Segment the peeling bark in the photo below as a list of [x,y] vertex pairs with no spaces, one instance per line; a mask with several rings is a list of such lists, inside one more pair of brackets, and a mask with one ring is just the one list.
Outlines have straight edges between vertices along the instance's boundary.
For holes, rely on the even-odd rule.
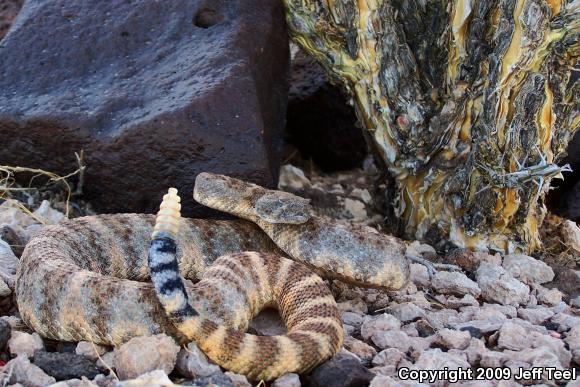
[[558,177],[563,169],[555,165],[564,155],[567,144],[579,126],[578,109],[580,82],[569,83],[571,70],[580,54],[580,0],[311,0],[284,0],[287,8],[287,22],[293,39],[319,61],[335,82],[343,85],[350,94],[372,151],[397,182],[395,206],[407,237],[449,242],[462,247],[505,252],[534,250],[540,247],[538,228],[545,214],[544,197],[552,178]]

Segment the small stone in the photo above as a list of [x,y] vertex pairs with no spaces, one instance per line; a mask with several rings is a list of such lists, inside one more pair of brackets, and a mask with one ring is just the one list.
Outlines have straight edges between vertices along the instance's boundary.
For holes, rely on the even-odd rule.
[[442,329],[437,332],[435,336],[435,343],[444,347],[448,349],[464,349],[468,347],[471,339],[471,335],[468,332],[449,329]]
[[533,367],[554,367],[557,369],[561,369],[565,368],[561,363],[556,353],[548,348],[536,348],[532,349],[528,349],[524,351],[508,353],[512,357],[516,360],[528,363]]
[[484,342],[480,339],[472,337],[467,348],[464,351],[468,361],[474,367],[478,366],[481,360],[482,356],[487,350]]
[[346,336],[352,336],[356,330],[356,328],[352,326],[347,324],[343,324],[343,329],[345,337]]
[[447,306],[454,309],[461,308],[466,306],[470,306],[479,307],[479,302],[470,294],[465,294],[462,298],[458,298],[454,296],[451,296],[447,298],[446,303]]
[[421,319],[415,323],[415,327],[420,337],[427,337],[433,335],[435,332],[435,330],[431,324],[425,319]]
[[484,262],[495,266],[502,266],[503,259],[501,255],[498,253],[492,255],[485,252],[474,252],[476,258],[480,263]]
[[47,200],[43,200],[38,208],[34,212],[35,217],[41,219],[43,224],[54,224],[58,223],[62,220],[65,219],[65,215],[61,212],[52,208],[50,202]]
[[538,304],[538,302],[536,296],[532,293],[531,292],[528,303],[526,304],[526,308],[535,308]]
[[379,332],[387,331],[392,330],[399,330],[401,326],[400,321],[393,316],[384,312],[383,314],[376,316],[366,316],[363,318],[363,322],[361,326],[361,335],[363,339],[368,341],[373,335]]
[[552,309],[555,313],[559,313],[570,312],[566,303],[562,301],[562,302],[559,303],[553,306]]
[[[393,308],[399,304],[413,304],[421,309],[431,309],[433,301],[432,297],[428,300],[425,295],[424,291],[415,291],[417,292],[405,294],[401,293],[396,295],[392,295],[392,298],[388,304],[380,310],[386,310],[390,309],[396,311],[397,311],[397,308]],[[415,288],[414,284],[410,285]]]
[[207,357],[197,346],[193,341],[187,344],[187,348],[183,348],[178,352],[175,368],[182,376],[194,379],[194,378],[208,376],[220,372],[219,366],[210,362]]
[[496,368],[504,366],[509,359],[508,355],[501,352],[495,351],[490,351],[488,350],[482,354],[480,362],[481,367],[492,368]]
[[397,291],[390,292],[393,300],[393,301],[402,303],[406,302],[413,301],[414,297],[415,297],[418,290],[416,286],[413,282],[409,281],[404,287]]
[[[499,332],[499,336],[497,340],[497,344],[498,348],[514,351],[528,351],[534,349],[540,349],[549,351],[555,355],[558,359],[558,363],[565,367],[569,365],[571,358],[570,352],[566,349],[562,340],[554,338],[549,335],[532,330],[526,327],[520,319],[518,323],[509,321],[503,325]],[[529,361],[519,356],[515,356],[515,360]],[[507,353],[510,351],[504,351]]]
[[562,313],[557,313],[551,318],[551,322],[558,326],[558,332],[564,332],[568,331],[574,327],[580,325],[580,317],[561,312]]
[[360,363],[362,363],[361,359],[358,356],[344,348],[343,346],[342,348],[340,348],[338,353],[335,356],[339,355],[344,356],[350,357],[357,360]]
[[412,322],[425,317],[425,312],[420,308],[416,305],[412,303],[404,303],[402,304],[398,304],[387,308],[386,312],[394,316],[400,321],[404,323]]
[[377,352],[373,347],[369,345],[364,342],[349,336],[346,336],[344,342],[344,348],[353,353],[360,358],[362,362],[366,363],[370,362]]
[[566,349],[565,343],[563,340],[555,338],[550,335],[542,334],[536,332],[532,332],[532,348],[539,349],[544,349],[548,350],[557,356],[559,362],[564,368],[568,368],[572,359],[572,353]]
[[463,248],[458,248],[450,251],[446,254],[445,258],[445,262],[459,266],[463,269],[469,272],[474,272],[479,264],[479,260],[476,259],[476,255],[471,250]]
[[436,250],[431,246],[427,244],[422,243],[418,241],[414,241],[407,246],[406,255],[413,257],[422,257],[424,254],[433,256],[437,256]]
[[482,295],[486,300],[499,303],[503,305],[512,305],[525,304],[528,302],[530,290],[526,285],[514,278],[506,270],[499,266],[491,265],[487,263],[481,263],[476,272],[476,276],[477,282],[482,292]]
[[501,266],[502,260],[501,256],[498,254],[493,255],[483,252],[473,252],[468,249],[459,248],[450,251],[445,258],[445,263],[454,264],[461,267],[463,269],[468,272],[474,272],[478,269],[479,264],[483,262],[499,266]]
[[580,364],[580,325],[579,325],[572,328],[568,333],[564,341],[567,343],[570,349],[573,359],[576,364]]
[[471,321],[457,324],[452,327],[457,330],[469,332],[472,337],[479,338],[489,333],[496,331],[500,329],[504,322],[495,320],[490,321],[488,320],[473,320]]
[[526,329],[520,325],[512,322],[505,322],[499,331],[498,343],[498,347],[502,349],[507,349],[511,350],[518,351],[528,348],[531,346],[530,336]]
[[553,270],[545,263],[524,254],[511,254],[504,257],[503,266],[513,277],[527,284],[535,283],[540,284],[553,280],[554,276]]
[[268,308],[261,311],[250,323],[250,327],[253,331],[259,335],[268,336],[282,335],[287,332],[286,327],[284,323],[277,310],[272,308]]
[[121,380],[131,379],[150,371],[161,369],[168,375],[174,368],[177,356],[180,349],[172,338],[164,334],[160,334],[155,336],[143,337],[136,337],[123,344],[119,349],[115,350],[115,354],[114,363],[117,374]]
[[82,341],[77,344],[75,351],[76,354],[84,356],[89,359],[93,361],[98,361],[99,357],[103,355],[109,351],[108,347],[96,344],[91,342],[86,341]]
[[360,387],[368,385],[375,375],[366,369],[355,357],[344,355],[339,353],[331,359],[316,368],[307,378],[310,386],[315,387]]
[[[510,358],[505,362],[504,367],[511,369],[512,375],[516,375],[519,374],[521,369],[523,369],[527,370],[531,368],[531,364],[518,360],[520,359],[512,359]],[[529,383],[535,383],[527,380],[524,382]],[[521,384],[515,384],[517,383],[513,382],[515,386],[519,386]],[[550,387],[547,385],[545,386],[541,386],[544,387]],[[536,385],[536,387],[541,387],[537,385]],[[510,351],[505,351],[508,352]]]
[[371,155],[367,155],[367,156],[363,161],[363,170],[365,174],[370,176],[375,175],[379,173],[377,167],[373,158]]
[[229,377],[224,374],[220,372],[221,373],[214,374],[207,376],[196,378],[194,381],[193,386],[198,387],[235,387],[234,383]]
[[[7,224],[2,224],[0,221],[0,239],[4,240],[9,246],[13,253],[17,258],[21,256],[28,239],[27,234],[21,227],[15,226],[11,226]],[[2,253],[0,251],[0,256]]]
[[413,337],[419,337],[419,332],[416,328],[415,322],[411,322],[411,323],[405,325],[401,327],[401,331],[407,334],[408,336]]
[[515,318],[517,315],[517,310],[514,306],[508,305],[502,305],[485,303],[481,308],[475,308],[475,312],[473,314],[473,319],[478,320],[504,320],[508,318]]
[[375,366],[379,366],[392,365],[396,366],[401,360],[405,359],[405,354],[396,348],[388,348],[383,350],[375,356],[372,360],[372,364]]
[[150,387],[163,387],[174,386],[173,382],[169,378],[165,371],[161,370],[152,370],[154,371],[147,372],[132,380],[128,380],[116,383],[114,387],[141,387],[145,386]]
[[252,387],[252,385],[247,379],[245,375],[238,374],[231,372],[228,371],[224,374],[230,378],[234,386],[235,387]]
[[423,338],[421,337],[409,337],[410,346],[409,350],[412,358],[416,360],[420,355],[423,352],[428,349],[432,346],[434,340],[434,336],[433,336]]
[[351,312],[356,313],[362,315],[368,313],[368,307],[365,301],[360,298],[355,299],[347,300],[336,304],[341,312]]
[[117,387],[117,383],[118,381],[116,377],[111,373],[107,374],[109,375],[98,374],[93,380],[94,383],[99,387]]
[[578,309],[580,309],[580,296],[578,296],[570,300],[570,302],[569,303],[571,307]]
[[[339,195],[344,195],[345,193],[343,186],[341,184],[337,183],[338,184],[333,184],[330,190],[328,191],[331,193]],[[315,187],[318,188],[320,187],[316,184]],[[337,196],[337,200],[339,200],[339,196]]]
[[580,254],[580,229],[576,223],[570,220],[565,220],[560,226],[560,233],[564,241],[565,246],[570,249],[574,251],[576,254]]
[[550,332],[549,331],[545,326],[541,325],[534,325],[527,321],[519,318],[514,318],[508,321],[519,325],[523,327],[527,332],[534,333],[538,333],[542,335],[546,335]]
[[432,286],[437,292],[445,294],[450,294],[458,296],[462,296],[466,294],[469,294],[477,298],[481,293],[479,286],[473,281],[468,278],[465,274],[458,272],[438,271],[432,279]]
[[423,288],[427,288],[430,286],[431,282],[426,266],[421,264],[413,263],[410,266],[410,277],[413,283],[418,286]]
[[13,293],[12,292],[10,288],[2,278],[0,278],[0,298],[4,298],[9,296]]
[[13,331],[15,330],[19,331],[24,330],[28,328],[26,324],[22,321],[22,319],[16,316],[1,316],[0,319],[6,321],[10,326]]
[[22,204],[18,200],[12,199],[8,199],[0,204],[0,224],[4,225],[8,225],[14,228],[24,228],[32,224],[36,223],[36,220],[27,213],[22,210]]
[[352,190],[351,195],[356,197],[360,199],[365,203],[367,204],[371,204],[372,202],[372,197],[371,195],[367,189],[362,189],[356,188]]
[[278,187],[281,190],[285,190],[298,191],[310,187],[311,183],[302,170],[290,164],[286,164],[281,167],[280,171]]
[[459,314],[456,310],[448,309],[443,309],[427,313],[427,320],[432,327],[436,330],[442,329],[465,321],[460,318]]
[[551,318],[555,313],[547,307],[538,306],[534,308],[518,308],[518,317],[519,317],[535,325],[540,325]]
[[368,217],[365,204],[359,200],[355,200],[348,198],[344,198],[344,207],[348,215],[349,214],[353,221],[362,221],[367,219]]
[[47,374],[54,377],[57,380],[64,380],[76,378],[80,378],[84,376],[91,379],[98,375],[99,371],[94,362],[86,357],[72,353],[47,352],[43,351],[36,351],[33,359],[33,363],[42,369]]
[[403,352],[407,352],[411,347],[412,343],[410,339],[404,332],[400,331],[384,331],[375,333],[371,338],[372,342],[381,349],[390,348],[397,348]]
[[10,339],[9,339],[7,344],[11,355],[16,356],[20,354],[26,354],[29,358],[33,357],[34,353],[39,350],[44,350],[44,344],[40,336],[36,333],[31,334],[23,332],[12,330]]
[[16,257],[8,243],[1,239],[0,240],[0,277],[10,289],[14,289],[16,272],[20,263],[19,259]]
[[556,288],[550,289],[545,288],[538,285],[534,287],[536,291],[536,296],[539,302],[546,305],[551,306],[556,306],[562,302],[563,295],[561,291]]
[[44,373],[42,369],[31,363],[25,354],[19,354],[16,358],[11,360],[3,367],[1,369],[4,375],[0,376],[0,380],[3,380],[3,385],[6,385],[20,383],[25,386],[36,387],[46,386],[55,383],[56,379]]
[[300,387],[301,385],[300,379],[298,374],[293,373],[289,373],[277,379],[273,382],[271,386],[274,387]]
[[113,368],[115,363],[115,358],[116,352],[114,351],[110,351],[100,356],[100,357],[96,362],[97,367],[102,370],[109,370]]
[[453,370],[460,368],[471,368],[468,362],[460,356],[444,352],[438,348],[434,349],[428,349],[421,354],[415,365],[419,370],[438,370],[446,368]]
[[343,312],[341,315],[343,323],[349,325],[350,325],[356,328],[360,328],[360,325],[361,327],[363,321],[363,317],[359,314],[351,312]]

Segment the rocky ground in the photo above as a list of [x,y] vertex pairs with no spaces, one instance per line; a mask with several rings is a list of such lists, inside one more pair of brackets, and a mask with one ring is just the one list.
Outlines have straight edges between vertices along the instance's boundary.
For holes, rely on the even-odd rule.
[[[349,287],[337,280],[330,284],[342,312],[345,334],[344,347],[337,356],[307,375],[288,374],[274,382],[272,386],[343,386],[448,385],[443,381],[403,381],[398,376],[399,370],[443,370],[505,367],[501,372],[517,372],[518,368],[551,367],[561,370],[578,368],[580,361],[580,302],[578,262],[580,258],[580,230],[575,223],[552,217],[546,227],[545,238],[549,247],[536,258],[520,254],[504,256],[458,250],[438,252],[431,246],[415,242],[409,243],[408,254],[439,262],[452,263],[461,267],[462,271],[438,271],[431,278],[425,266],[412,263],[412,281],[401,291],[390,293]],[[4,241],[0,241],[0,304],[3,314],[0,320],[1,377],[3,385],[44,386],[164,386],[176,384],[203,386],[251,386],[245,377],[227,372],[210,363],[193,343],[182,349],[169,337],[164,335],[136,338],[116,349],[85,343],[59,343],[42,339],[38,334],[29,331],[19,318],[12,296],[13,274],[23,247],[30,235],[45,224],[56,223],[64,218],[66,196],[53,189],[45,191],[11,191],[18,200],[7,198],[0,206],[0,222]],[[364,168],[342,173],[322,174],[287,165],[281,168],[280,188],[310,198],[316,212],[320,215],[381,230],[386,221],[378,212],[377,196],[371,194],[376,170],[368,160]],[[285,330],[275,311],[264,311],[252,324],[251,331],[258,334],[277,334]],[[519,385],[513,377],[509,380],[481,381],[464,381],[459,385]],[[73,200],[70,215],[75,216],[92,213],[90,205]],[[564,380],[527,380],[526,385],[564,385]],[[555,269],[537,258],[545,258]],[[580,385],[578,380],[567,385]]]
[[[195,1],[173,8],[155,1],[98,3],[54,2],[28,0],[19,23],[6,35],[24,1],[0,0],[0,73],[9,74],[0,80],[0,158],[3,164],[42,167],[64,175],[70,172],[78,184],[71,190],[60,177],[41,171],[0,167],[0,384],[28,386],[164,386],[176,384],[204,386],[250,386],[245,377],[224,371],[209,362],[193,343],[181,349],[167,335],[135,339],[114,350],[89,343],[59,343],[43,339],[23,325],[13,298],[14,276],[20,254],[31,235],[47,224],[100,211],[153,211],[158,204],[154,198],[171,184],[188,191],[198,171],[226,171],[265,184],[273,183],[283,141],[286,147],[279,188],[310,198],[316,214],[386,232],[398,230],[394,217],[387,216],[390,202],[373,163],[366,158],[366,144],[346,97],[332,85],[315,62],[293,47],[287,115],[284,102],[289,61],[281,3],[261,0],[264,15],[246,1],[209,2],[198,9]],[[520,254],[503,256],[409,242],[408,255],[436,262],[456,264],[462,271],[440,271],[430,276],[425,266],[412,264],[412,277],[406,289],[392,293],[352,288],[337,281],[330,284],[342,312],[346,341],[339,355],[306,375],[287,375],[271,384],[277,386],[374,386],[421,385],[398,378],[398,370],[482,369],[515,372],[521,367],[579,368],[580,362],[580,232],[576,223],[549,214],[541,229],[544,248],[532,257]],[[577,173],[551,194],[550,208],[571,219],[580,220],[580,183]],[[252,324],[251,331],[257,334],[275,334],[285,331],[276,313],[266,310]],[[575,170],[580,170],[579,134],[569,147],[569,162]],[[519,385],[512,380],[464,381],[459,385]],[[564,385],[567,381],[543,378],[525,385]],[[34,188],[49,181],[41,190],[29,189],[25,183],[34,174]],[[167,35],[150,26],[173,26]],[[92,46],[78,36],[95,37]],[[327,171],[346,168],[350,171],[321,173],[317,168]],[[48,59],[30,61],[31,54]],[[442,380],[423,384],[446,385]],[[194,215],[187,202],[183,209]],[[22,180],[14,176],[26,171]]]

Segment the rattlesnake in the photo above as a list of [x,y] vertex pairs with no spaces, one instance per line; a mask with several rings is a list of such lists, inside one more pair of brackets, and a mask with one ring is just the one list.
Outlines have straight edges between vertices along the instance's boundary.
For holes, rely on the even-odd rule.
[[[338,309],[327,286],[307,266],[328,278],[338,278],[355,285],[394,289],[402,287],[408,279],[409,269],[404,244],[396,239],[361,228],[346,227],[310,215],[308,201],[291,194],[267,189],[224,176],[202,173],[196,179],[194,197],[199,203],[248,219],[223,221],[181,218],[175,214],[177,200],[173,191],[166,196],[158,217],[157,229],[151,241],[155,220],[153,216],[142,214],[123,214],[83,217],[46,227],[31,239],[23,253],[16,281],[16,297],[22,319],[34,330],[45,337],[66,341],[86,340],[101,344],[118,345],[135,336],[168,333],[182,343],[194,340],[212,360],[230,370],[246,374],[249,378],[270,380],[289,372],[304,372],[332,356],[342,345],[343,331]],[[254,336],[243,333],[254,316],[265,306],[277,306],[289,332],[281,336]],[[305,265],[283,258],[284,253]],[[199,282],[190,286],[181,277]],[[175,212],[167,218],[168,205]]]

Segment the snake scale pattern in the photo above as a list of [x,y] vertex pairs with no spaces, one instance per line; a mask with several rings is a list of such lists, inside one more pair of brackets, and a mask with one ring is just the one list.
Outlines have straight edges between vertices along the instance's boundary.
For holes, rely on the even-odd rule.
[[[398,289],[406,283],[409,273],[404,244],[397,239],[361,228],[344,226],[310,215],[308,201],[292,194],[270,190],[222,175],[203,173],[196,178],[194,198],[202,204],[246,220],[224,220],[184,219],[179,216],[179,199],[172,189],[164,198],[156,223],[153,214],[122,214],[82,217],[44,228],[27,243],[16,278],[16,297],[20,313],[26,324],[44,337],[64,341],[86,340],[101,344],[117,346],[136,336],[167,333],[182,344],[193,340],[214,361],[225,368],[246,375],[253,380],[271,380],[289,372],[303,373],[334,355],[342,345],[343,331],[337,306],[326,284],[315,272],[327,278],[338,278],[351,284],[388,289]],[[252,319],[265,307],[278,308],[288,333],[278,336],[257,336],[244,333]]]

